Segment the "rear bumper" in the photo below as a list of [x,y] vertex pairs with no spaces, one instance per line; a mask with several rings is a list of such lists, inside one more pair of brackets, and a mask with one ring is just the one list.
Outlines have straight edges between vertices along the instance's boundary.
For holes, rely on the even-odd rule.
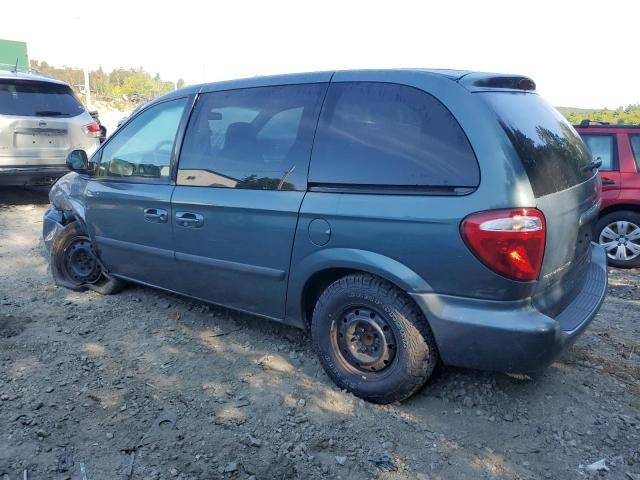
[[0,185],[5,186],[44,185],[48,185],[53,183],[59,178],[70,172],[63,163],[59,165],[23,166],[0,166]]
[[563,349],[577,338],[586,328],[598,311],[604,300],[608,282],[605,250],[592,242],[592,262],[581,289],[575,299],[554,319],[545,315],[533,307],[530,301],[503,302],[432,294],[411,294],[428,319],[434,333],[443,362],[448,365],[489,370],[512,372],[528,372],[538,370],[550,364]]

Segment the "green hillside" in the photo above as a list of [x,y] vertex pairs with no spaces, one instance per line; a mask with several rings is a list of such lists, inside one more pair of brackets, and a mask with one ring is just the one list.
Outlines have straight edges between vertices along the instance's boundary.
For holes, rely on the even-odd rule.
[[573,124],[578,124],[583,120],[587,119],[595,121],[606,122],[613,124],[640,124],[640,104],[626,106],[611,110],[606,108],[602,109],[584,109],[569,107],[555,107]]

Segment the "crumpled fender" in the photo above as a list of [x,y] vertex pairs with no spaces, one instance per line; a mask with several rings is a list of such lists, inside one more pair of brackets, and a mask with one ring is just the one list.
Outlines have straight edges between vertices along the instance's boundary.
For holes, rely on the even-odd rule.
[[84,193],[88,180],[87,178],[76,173],[72,172],[60,178],[52,187],[49,194],[49,197],[52,207],[63,212],[64,218],[64,225],[73,220],[78,221],[86,231]]
[[50,207],[45,212],[43,220],[43,233],[42,235],[44,244],[48,254],[50,255],[51,249],[54,242],[59,233],[64,227],[64,215],[62,211],[54,207]]

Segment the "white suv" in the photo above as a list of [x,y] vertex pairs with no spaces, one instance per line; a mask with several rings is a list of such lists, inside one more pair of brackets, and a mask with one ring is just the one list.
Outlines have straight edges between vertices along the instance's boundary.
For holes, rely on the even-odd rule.
[[65,162],[68,152],[77,149],[85,150],[89,156],[99,145],[100,128],[66,83],[49,78],[26,73],[0,71],[0,185],[28,185],[49,184],[68,172],[65,166]]

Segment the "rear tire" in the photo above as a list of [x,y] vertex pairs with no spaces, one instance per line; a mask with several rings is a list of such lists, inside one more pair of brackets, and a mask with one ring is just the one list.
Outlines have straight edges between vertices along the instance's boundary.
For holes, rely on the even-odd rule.
[[105,272],[96,256],[89,238],[76,221],[64,227],[57,236],[52,246],[50,263],[53,277],[57,285],[76,291],[91,289],[103,295],[108,295],[117,293],[127,286],[125,282],[114,277]]
[[607,259],[610,266],[621,268],[635,268],[640,267],[640,214],[632,211],[621,210],[609,213],[601,217],[596,224],[595,231],[595,240],[607,250]]
[[337,280],[322,293],[314,309],[311,328],[313,345],[326,372],[337,385],[368,401],[382,404],[405,400],[422,388],[432,374],[439,361],[439,355],[433,334],[426,320],[415,304],[405,293],[386,281],[368,274],[352,274]]

